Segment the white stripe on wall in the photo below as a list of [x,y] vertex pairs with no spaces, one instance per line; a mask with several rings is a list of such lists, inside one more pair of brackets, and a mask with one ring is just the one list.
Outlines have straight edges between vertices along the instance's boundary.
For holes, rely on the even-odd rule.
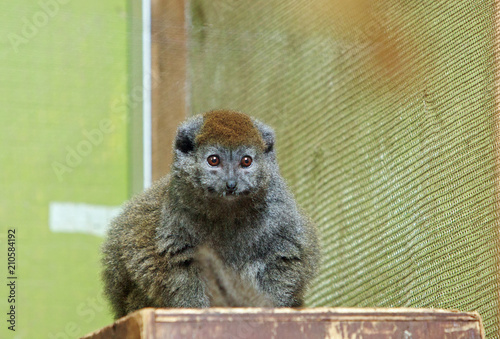
[[119,214],[122,208],[113,206],[93,205],[81,203],[57,202],[51,202],[49,206],[49,227],[52,232],[63,233],[85,233],[100,236],[104,236],[112,219]]

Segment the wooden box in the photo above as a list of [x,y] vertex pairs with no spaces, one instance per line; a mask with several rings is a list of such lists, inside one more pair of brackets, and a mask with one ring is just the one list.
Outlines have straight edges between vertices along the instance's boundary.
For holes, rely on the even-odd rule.
[[420,309],[388,309],[322,308],[300,309],[276,308],[220,308],[198,309],[161,309],[145,308],[118,320],[114,323],[84,337],[88,339],[118,338],[122,339],[183,338],[203,339],[216,338],[247,339],[254,338],[291,339],[295,338],[370,339],[382,338],[421,339],[485,338],[480,317],[477,313],[466,313],[442,310]]

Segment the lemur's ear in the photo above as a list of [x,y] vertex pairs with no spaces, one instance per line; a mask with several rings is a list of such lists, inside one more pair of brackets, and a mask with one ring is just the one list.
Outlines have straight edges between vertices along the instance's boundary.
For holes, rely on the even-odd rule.
[[265,144],[265,152],[268,153],[274,151],[275,137],[275,133],[273,129],[269,126],[259,121],[255,120],[254,124],[259,131]]
[[182,152],[183,153],[188,153],[192,152],[195,148],[195,139],[200,129],[203,122],[203,117],[200,115],[190,119],[184,123],[179,126],[175,140],[174,145],[174,149]]

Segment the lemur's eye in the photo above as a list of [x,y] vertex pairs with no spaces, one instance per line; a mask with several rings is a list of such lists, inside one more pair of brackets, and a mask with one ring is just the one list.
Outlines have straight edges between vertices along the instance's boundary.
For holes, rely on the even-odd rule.
[[220,159],[218,155],[212,155],[207,158],[207,162],[212,166],[218,166],[220,162]]
[[249,156],[244,156],[241,160],[241,166],[244,167],[249,167],[252,163],[252,158]]

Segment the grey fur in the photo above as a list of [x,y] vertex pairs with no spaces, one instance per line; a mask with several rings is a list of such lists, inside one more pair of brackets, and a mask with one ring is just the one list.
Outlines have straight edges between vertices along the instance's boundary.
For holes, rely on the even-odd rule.
[[[103,248],[103,276],[106,292],[117,318],[144,307],[209,307],[222,302],[214,302],[209,296],[216,290],[206,284],[223,279],[226,290],[230,284],[233,291],[244,285],[251,286],[249,295],[262,294],[262,298],[252,297],[246,300],[256,300],[255,305],[250,305],[246,302],[230,302],[226,305],[297,307],[303,305],[303,292],[315,273],[319,258],[319,252],[315,227],[300,211],[279,172],[274,148],[275,136],[271,128],[260,122],[253,120],[267,147],[265,151],[253,146],[244,146],[232,150],[216,145],[196,146],[194,140],[203,123],[203,116],[196,116],[179,126],[174,146],[174,162],[169,175],[154,183],[152,187],[126,203],[121,214],[113,221]],[[206,160],[211,154],[219,154],[223,166],[212,168]],[[239,167],[241,156],[250,155],[254,162],[247,168]],[[236,191],[229,193],[225,184],[231,180],[237,183]],[[202,246],[209,249],[206,259],[201,259],[198,251]],[[217,269],[214,277],[209,274]]]
[[203,246],[197,252],[195,259],[195,263],[200,267],[200,274],[206,286],[206,292],[209,298],[209,305],[215,307],[272,307],[273,305],[270,299],[245,279],[242,279],[235,271],[228,269],[217,255],[212,249]]

